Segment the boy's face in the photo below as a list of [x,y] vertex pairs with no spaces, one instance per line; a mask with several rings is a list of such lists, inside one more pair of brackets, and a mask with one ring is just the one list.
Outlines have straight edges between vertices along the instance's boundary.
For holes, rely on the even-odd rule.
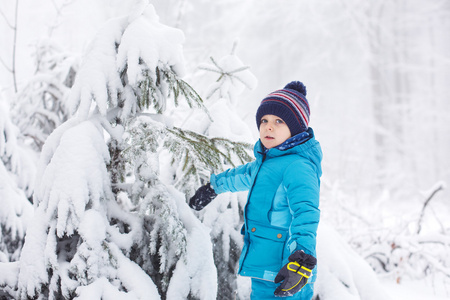
[[275,147],[279,145],[291,137],[291,133],[289,128],[286,124],[280,117],[273,115],[265,115],[261,118],[260,129],[259,128],[260,135],[260,139],[263,145],[268,149]]

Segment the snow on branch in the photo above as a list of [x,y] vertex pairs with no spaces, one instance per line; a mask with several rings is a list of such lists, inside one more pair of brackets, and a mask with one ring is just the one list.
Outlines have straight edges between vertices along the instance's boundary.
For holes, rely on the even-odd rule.
[[140,1],[135,12],[128,17],[110,20],[98,33],[90,46],[78,73],[69,98],[69,105],[73,113],[77,111],[78,116],[83,120],[96,111],[105,116],[110,110],[120,106],[120,110],[116,116],[118,120],[123,121],[138,112],[151,108],[160,114],[165,111],[167,99],[173,97],[177,106],[180,96],[184,97],[190,107],[198,107],[206,111],[201,98],[189,84],[180,78],[185,74],[182,46],[184,35],[182,31],[159,23],[159,19],[152,5],[148,5],[148,1]]
[[0,262],[15,261],[19,259],[22,248],[24,238],[29,222],[33,215],[32,205],[28,200],[24,192],[20,189],[19,189],[14,181],[14,177],[9,174],[4,165],[0,163],[0,177],[2,182],[0,185],[0,241]]
[[[86,211],[102,211],[102,203],[111,197],[108,174],[105,165],[109,159],[109,154],[103,140],[101,129],[93,123],[88,121],[77,124],[60,128],[49,139],[45,145],[41,163],[40,180],[35,192],[35,200],[36,214],[32,222],[32,228],[28,231],[22,255],[19,282],[19,288],[21,295],[33,296],[41,291],[43,285],[48,285],[52,291],[62,290],[63,294],[73,291],[74,279],[77,275],[69,279],[72,267],[69,263],[73,257],[73,249],[77,247],[77,242],[82,253],[83,246],[82,239],[91,247],[103,247],[101,233],[97,233],[98,242],[94,243],[88,230],[82,230],[93,224]],[[101,267],[100,259],[85,251],[86,258],[92,257],[92,263],[97,260]],[[47,268],[53,269],[52,276],[45,275]],[[101,227],[96,223],[95,228],[101,231]],[[91,268],[89,272],[97,272]],[[61,279],[61,285],[56,284]]]
[[76,56],[63,50],[60,46],[50,40],[39,40],[35,46],[35,66],[36,70],[34,75],[18,95],[13,104],[12,114],[14,123],[19,127],[22,134],[27,138],[27,142],[32,142],[33,147],[39,152],[49,134],[57,127],[66,121],[70,116],[66,103],[74,78],[79,63]]
[[235,41],[231,54],[228,55],[222,58],[218,61],[211,56],[210,59],[213,65],[203,63],[198,66],[199,69],[219,74],[219,76],[215,83],[210,86],[207,95],[207,99],[210,98],[217,93],[220,98],[224,98],[234,102],[237,96],[242,93],[245,87],[253,91],[257,84],[257,79],[249,70],[250,67],[243,64],[241,60],[235,54],[237,44]]
[[119,74],[117,71],[116,61],[117,47],[120,42],[121,36],[127,24],[125,18],[111,20],[104,25],[90,45],[78,72],[68,100],[68,106],[72,115],[76,112],[81,120],[86,120],[90,114],[92,103],[105,116],[108,104],[112,105],[117,104],[117,94],[121,92],[123,88]]
[[10,173],[18,175],[18,181],[17,183],[18,187],[24,190],[27,197],[30,197],[34,187],[36,170],[35,162],[37,158],[34,153],[19,140],[19,130],[12,122],[8,113],[9,109],[8,105],[0,98],[0,159],[8,170]]
[[212,252],[212,245],[209,232],[194,215],[187,206],[184,195],[173,188],[169,188],[170,195],[175,201],[177,209],[180,219],[185,226],[187,233],[186,251],[188,254],[185,258],[177,262],[172,279],[168,288],[167,299],[180,299],[178,300],[188,299],[190,293],[194,294],[200,299],[215,299],[217,294],[217,272],[214,263]]
[[17,275],[19,271],[19,262],[12,262],[8,263],[0,262],[0,299],[14,299],[15,292],[17,285]]
[[145,149],[148,151],[155,151],[161,145],[168,150],[172,158],[172,164],[181,164],[183,173],[183,177],[194,177],[199,178],[200,174],[221,170],[224,162],[233,166],[245,163],[252,160],[248,152],[252,147],[250,144],[241,142],[234,142],[225,138],[217,137],[208,137],[192,131],[174,127],[168,127],[161,123],[154,120],[147,115],[142,115],[133,121],[130,131],[130,137],[133,137],[132,147],[127,148],[124,152],[131,153],[136,150]]
[[34,188],[34,180],[36,169],[34,161],[35,157],[31,151],[21,144],[18,138],[19,132],[17,128],[12,123],[9,117],[7,105],[0,98],[0,206],[0,262],[15,261],[19,259],[24,237],[26,232],[29,220],[33,214],[32,204],[28,200]]

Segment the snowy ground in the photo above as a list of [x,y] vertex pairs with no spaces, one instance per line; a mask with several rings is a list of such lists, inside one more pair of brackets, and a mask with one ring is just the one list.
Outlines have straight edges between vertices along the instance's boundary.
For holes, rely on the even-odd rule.
[[407,281],[397,285],[394,281],[382,281],[388,292],[392,297],[393,300],[450,300],[450,290],[449,290],[446,297],[445,292],[436,292],[430,287],[420,281]]

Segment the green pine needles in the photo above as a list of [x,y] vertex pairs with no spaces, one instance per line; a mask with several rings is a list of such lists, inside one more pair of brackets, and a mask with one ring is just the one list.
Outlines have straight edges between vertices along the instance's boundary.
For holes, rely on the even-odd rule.
[[134,120],[129,131],[129,146],[124,150],[125,154],[131,158],[136,156],[136,153],[142,151],[154,153],[163,149],[168,151],[171,156],[171,162],[173,166],[179,167],[182,173],[175,185],[185,191],[189,189],[187,185],[193,182],[197,183],[204,180],[208,180],[207,176],[210,172],[221,171],[224,163],[234,166],[245,163],[253,159],[249,154],[252,144],[231,141],[225,138],[211,138],[195,132],[175,127],[168,127],[164,124],[154,120],[155,115],[145,115],[143,114]]
[[[222,170],[224,163],[234,166],[253,160],[249,153],[251,145],[247,143],[236,142],[220,137],[211,138],[195,132],[167,125],[165,114],[167,99],[173,99],[175,107],[179,105],[179,99],[183,97],[190,108],[200,108],[210,117],[201,97],[188,83],[181,79],[173,67],[160,63],[156,69],[151,71],[147,69],[143,70],[142,76],[134,90],[139,110],[135,118],[128,120],[128,139],[124,153],[131,162],[138,152],[143,151],[151,153],[155,153],[167,150],[171,156],[171,164],[178,169],[175,186],[184,192],[190,190],[189,185],[192,184],[196,186],[201,182],[209,179],[209,173]],[[154,109],[155,114],[147,113],[147,109]]]
[[188,130],[184,130],[175,127],[167,130],[170,135],[165,141],[164,145],[173,155],[173,163],[178,161],[182,163],[182,169],[185,173],[185,176],[191,176],[200,173],[199,169],[208,169],[216,171],[221,171],[223,163],[230,164],[234,167],[236,166],[235,161],[239,161],[239,164],[244,164],[252,159],[247,151],[251,148],[251,144],[239,142],[234,142],[224,138],[211,138]]
[[173,98],[175,106],[179,106],[179,98],[182,96],[190,108],[200,108],[207,112],[206,108],[204,107],[202,98],[200,96],[188,83],[181,79],[173,68],[169,66],[159,65],[151,75],[148,70],[144,70],[142,74],[142,80],[139,81],[137,90],[135,90],[140,110],[148,109],[148,108],[153,107],[158,114],[163,114],[166,108],[166,98]]

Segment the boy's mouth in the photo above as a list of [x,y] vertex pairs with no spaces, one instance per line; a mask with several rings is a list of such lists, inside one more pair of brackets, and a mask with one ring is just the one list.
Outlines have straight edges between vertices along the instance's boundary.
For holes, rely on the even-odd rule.
[[274,139],[274,137],[268,136],[264,137],[267,139]]

